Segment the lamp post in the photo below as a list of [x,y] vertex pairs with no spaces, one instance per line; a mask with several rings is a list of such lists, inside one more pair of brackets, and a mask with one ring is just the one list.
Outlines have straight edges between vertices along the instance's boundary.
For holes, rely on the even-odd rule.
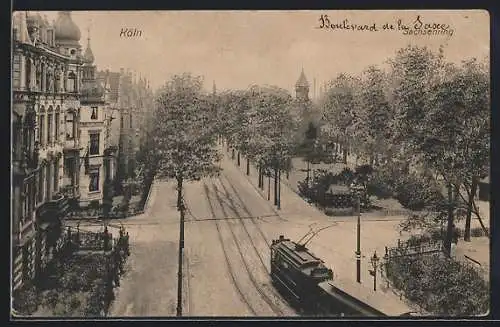
[[357,218],[357,242],[356,255],[356,259],[357,283],[361,283],[360,277],[361,273],[361,259],[360,238],[360,199],[359,194],[356,194],[356,208],[358,217]]
[[353,185],[351,185],[351,191],[353,195],[355,198],[356,209],[357,215],[357,226],[356,249],[355,253],[356,257],[356,279],[358,283],[361,283],[361,260],[360,237],[360,231],[361,227],[360,222],[360,190]]
[[374,291],[376,291],[376,287],[377,269],[379,260],[380,260],[375,251],[372,257],[371,258],[371,262],[373,269],[374,270],[369,272],[373,275],[373,287]]

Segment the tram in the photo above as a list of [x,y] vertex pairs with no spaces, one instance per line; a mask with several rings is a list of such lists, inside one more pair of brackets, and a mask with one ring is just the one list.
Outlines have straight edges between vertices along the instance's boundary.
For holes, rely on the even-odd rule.
[[270,273],[272,281],[276,288],[285,296],[292,306],[299,310],[302,314],[310,316],[335,317],[341,317],[414,316],[412,309],[398,299],[381,292],[376,292],[372,289],[363,285],[348,280],[334,279],[332,270],[326,267],[324,262],[308,250],[305,245],[280,236],[279,239],[273,240],[270,247],[271,253],[271,269]]

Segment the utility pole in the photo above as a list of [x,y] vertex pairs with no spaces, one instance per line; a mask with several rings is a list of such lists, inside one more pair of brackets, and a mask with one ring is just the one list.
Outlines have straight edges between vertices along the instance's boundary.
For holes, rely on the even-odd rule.
[[177,316],[182,316],[182,279],[183,281],[182,272],[183,255],[184,243],[184,219],[185,211],[184,202],[182,198],[182,179],[179,179],[178,184],[178,209],[180,212],[180,225],[179,246],[178,269],[178,283],[177,306]]
[[361,276],[361,260],[360,239],[360,198],[359,194],[356,194],[356,207],[358,216],[357,219],[357,248],[355,253],[356,255],[356,279],[358,283],[361,283],[360,274]]

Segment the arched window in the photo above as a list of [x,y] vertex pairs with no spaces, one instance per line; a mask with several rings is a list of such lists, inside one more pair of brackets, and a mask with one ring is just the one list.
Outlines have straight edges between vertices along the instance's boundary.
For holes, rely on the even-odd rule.
[[68,75],[68,84],[67,91],[70,92],[75,92],[77,91],[76,86],[77,79],[75,74],[72,70]]
[[45,143],[45,110],[44,106],[41,106],[39,111],[38,128],[38,142],[41,144],[39,145],[44,145]]
[[53,107],[51,106],[49,106],[47,114],[47,142],[48,144],[52,144],[54,138],[53,137],[53,125],[54,127],[53,118]]
[[37,160],[34,147],[35,139],[34,129],[35,123],[35,114],[32,110],[26,114],[24,121],[23,138],[23,143],[27,158],[29,168],[35,168],[37,164]]
[[26,58],[25,76],[26,84],[26,90],[30,91],[31,82],[32,66],[32,62],[31,58]]
[[60,127],[60,106],[57,106],[55,112],[54,131],[54,139],[56,142],[59,141]]
[[54,77],[54,92],[57,93],[61,92],[61,72],[59,68],[55,70]]
[[12,121],[12,135],[13,139],[12,140],[13,144],[12,148],[13,154],[13,159],[17,161],[23,160],[22,159],[22,145],[21,141],[22,125],[22,119],[20,115],[19,115],[14,111],[13,110]]
[[41,92],[45,92],[46,90],[46,66],[43,62],[41,65],[40,75],[41,74],[40,80],[41,80],[40,90]]
[[65,123],[66,129],[66,139],[71,140],[73,140],[75,136],[75,129],[74,124],[75,126],[74,116],[74,112],[71,108],[66,114],[66,125]]

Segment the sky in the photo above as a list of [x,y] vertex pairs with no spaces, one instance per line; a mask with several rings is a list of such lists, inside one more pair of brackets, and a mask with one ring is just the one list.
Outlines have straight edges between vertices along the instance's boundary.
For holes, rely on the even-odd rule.
[[[320,84],[332,79],[341,72],[357,74],[370,65],[381,65],[399,49],[409,44],[429,47],[435,50],[444,45],[445,55],[450,61],[459,63],[463,59],[474,57],[481,59],[489,55],[490,49],[488,12],[479,10],[443,11],[332,11],[102,11],[72,11],[72,18],[80,28],[82,36],[80,42],[84,50],[87,45],[88,30],[90,31],[91,45],[98,68],[117,71],[121,68],[130,69],[149,79],[152,87],[157,88],[174,74],[186,72],[205,77],[205,89],[211,90],[214,80],[218,89],[243,89],[252,84],[275,85],[293,92],[295,82],[303,68],[311,87],[311,94],[314,93],[314,78],[317,82],[316,95]],[[453,35],[405,35],[397,29],[397,21],[410,26],[417,22],[418,15],[422,24],[447,24]],[[348,24],[375,25],[378,31],[359,31],[319,28],[321,15],[327,15],[331,23],[341,25],[345,19]],[[120,37],[120,31],[125,28],[143,31],[140,37]],[[42,12],[50,21],[57,18],[57,12]],[[383,30],[384,23],[394,24],[395,30]]]

